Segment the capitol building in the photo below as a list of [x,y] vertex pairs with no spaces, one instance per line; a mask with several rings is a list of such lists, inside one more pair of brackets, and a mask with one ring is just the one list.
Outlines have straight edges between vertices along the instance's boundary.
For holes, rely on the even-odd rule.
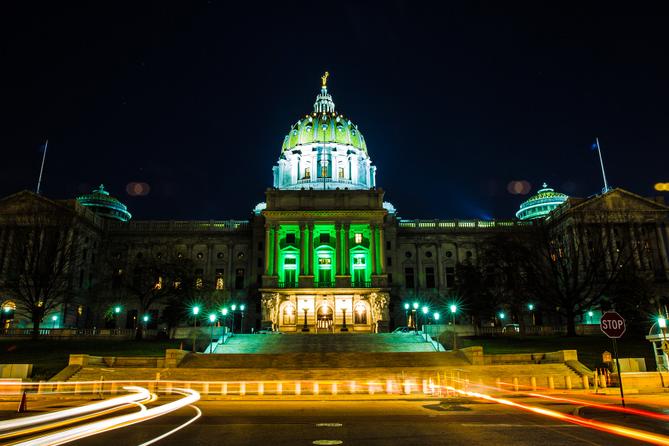
[[[134,328],[146,313],[150,328],[159,328],[165,302],[157,301],[144,308],[133,299],[119,295],[118,301],[98,300],[98,291],[113,279],[131,280],[134,266],[147,259],[177,258],[190,260],[197,284],[210,284],[221,302],[233,302],[246,308],[246,326],[237,329],[272,329],[287,333],[345,332],[356,333],[385,332],[408,323],[405,302],[448,296],[456,285],[456,268],[462,264],[476,264],[486,240],[493,235],[520,234],[537,224],[550,224],[557,231],[572,231],[582,219],[613,209],[626,209],[629,219],[618,224],[625,228],[623,236],[639,240],[642,247],[633,257],[639,268],[649,270],[660,282],[669,280],[669,208],[659,201],[616,188],[588,198],[569,197],[545,185],[521,205],[514,220],[417,220],[401,218],[391,203],[384,201],[384,191],[377,186],[377,169],[372,160],[374,141],[367,142],[355,120],[339,112],[327,87],[328,73],[324,75],[312,109],[296,119],[283,139],[277,138],[278,161],[272,168],[273,184],[265,191],[265,201],[254,206],[250,202],[248,220],[165,221],[135,220],[125,205],[102,186],[86,195],[69,199],[54,199],[23,190],[0,200],[0,277],[12,274],[13,265],[21,255],[21,235],[37,214],[62,225],[66,221],[68,230],[58,236],[72,240],[80,265],[68,272],[72,298],[45,314],[44,323],[49,325],[53,313],[55,327],[101,327],[114,304],[123,308],[113,321],[118,328]],[[0,290],[3,327],[29,327],[31,322],[21,316],[20,305],[8,290]],[[156,286],[169,286],[156,277]]]

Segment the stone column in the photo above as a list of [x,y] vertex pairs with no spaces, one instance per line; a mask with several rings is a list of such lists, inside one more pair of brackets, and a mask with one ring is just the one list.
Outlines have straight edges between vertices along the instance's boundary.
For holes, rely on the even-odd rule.
[[306,227],[305,223],[301,222],[300,225],[300,239],[299,243],[300,249],[300,265],[301,275],[307,275],[307,269],[308,261],[306,253],[307,253],[306,244],[307,242],[305,238],[305,232]]
[[629,224],[628,228],[630,240],[630,248],[632,252],[634,263],[636,268],[639,269],[641,268],[641,263],[639,251],[640,242],[636,236],[634,230],[633,224]]
[[269,223],[265,223],[265,248],[264,252],[265,260],[264,258],[265,264],[265,275],[271,275],[271,266],[272,266],[270,253],[271,253],[270,249],[271,245],[270,231],[271,231]]
[[308,235],[308,255],[307,253],[308,261],[308,275],[313,275],[314,273],[313,269],[314,247],[314,224],[309,222],[308,230],[309,234]]
[[422,283],[421,279],[423,275],[421,257],[420,247],[418,243],[415,243],[416,261],[416,269],[414,277],[415,288],[421,288],[421,283]]
[[343,270],[345,275],[350,275],[350,252],[349,248],[350,238],[350,223],[344,223],[344,247]]
[[372,275],[377,275],[377,266],[376,257],[377,253],[376,246],[376,224],[371,224],[370,227],[370,248],[372,268]]
[[279,225],[274,225],[274,245],[273,249],[274,253],[273,262],[273,275],[278,275],[279,248]]
[[336,275],[342,275],[343,255],[342,256],[343,246],[341,238],[342,234],[342,228],[341,223],[336,223],[335,227],[336,229],[335,245],[336,261]]
[[226,282],[228,290],[234,290],[235,271],[234,262],[234,245],[235,244],[231,243],[227,245],[228,249],[228,269]]
[[665,244],[665,240],[663,236],[663,232],[660,223],[657,223],[656,225],[657,243],[662,266],[663,270],[663,274],[664,278],[667,278],[669,271],[669,260],[667,254],[667,245]]
[[380,269],[379,274],[386,274],[385,249],[385,245],[384,228],[382,223],[379,227],[379,241],[378,239],[379,247],[379,260]]

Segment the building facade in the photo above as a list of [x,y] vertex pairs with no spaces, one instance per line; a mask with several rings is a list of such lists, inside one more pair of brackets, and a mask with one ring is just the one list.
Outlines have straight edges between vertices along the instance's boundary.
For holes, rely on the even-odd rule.
[[[67,215],[69,237],[75,241],[78,265],[69,272],[73,298],[52,311],[57,317],[52,326],[101,326],[114,300],[100,299],[100,286],[106,287],[107,278],[119,272],[129,272],[137,259],[181,258],[190,260],[197,283],[210,283],[221,301],[246,305],[246,329],[268,328],[293,333],[338,332],[382,332],[407,323],[405,301],[447,296],[456,284],[456,265],[476,262],[491,235],[523,234],[539,221],[566,235],[584,228],[584,221],[599,222],[599,230],[633,250],[634,265],[651,273],[659,285],[658,293],[667,293],[666,283],[669,278],[669,209],[661,200],[645,198],[618,188],[586,199],[571,198],[545,187],[521,206],[515,220],[411,220],[400,218],[393,205],[384,201],[384,191],[376,185],[376,171],[359,127],[338,111],[327,89],[327,72],[312,110],[299,119],[285,136],[273,174],[273,187],[266,190],[266,200],[255,207],[248,220],[172,221],[133,221],[126,207],[101,187],[76,200],[54,200],[25,191],[0,199],[0,276],[10,275],[12,263],[21,261],[17,234],[31,227],[35,215]],[[114,299],[123,304],[123,312],[115,317],[116,326],[135,328],[144,312],[149,311],[152,326],[158,326],[164,303],[159,301],[146,310],[121,294]],[[9,290],[0,290],[3,327],[28,326]],[[604,224],[596,218],[615,211],[617,222]]]

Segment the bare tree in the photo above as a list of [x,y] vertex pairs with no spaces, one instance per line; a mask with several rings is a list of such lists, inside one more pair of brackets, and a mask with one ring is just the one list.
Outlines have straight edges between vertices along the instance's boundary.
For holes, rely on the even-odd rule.
[[586,311],[599,306],[606,294],[618,280],[621,273],[638,253],[638,242],[627,230],[630,220],[629,216],[608,214],[602,214],[572,221],[557,227],[548,222],[535,225],[529,231],[527,240],[522,243],[516,243],[516,248],[526,260],[523,266],[527,274],[527,289],[549,308],[553,308],[567,320],[567,335],[575,335],[575,319]]
[[12,260],[9,270],[0,280],[0,288],[17,302],[17,313],[31,320],[33,327],[33,337],[38,338],[40,325],[46,315],[72,299],[73,295],[73,273],[79,270],[81,259],[74,246],[73,228],[69,225],[61,225],[54,221],[49,221],[45,218],[36,218],[26,224],[14,227],[14,234]]

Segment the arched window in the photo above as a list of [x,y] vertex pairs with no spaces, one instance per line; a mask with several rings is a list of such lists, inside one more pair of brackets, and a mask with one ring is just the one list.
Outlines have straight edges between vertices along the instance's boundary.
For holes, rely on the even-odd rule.
[[291,304],[289,304],[284,307],[283,313],[282,322],[285,325],[295,325],[296,323],[296,314],[295,307]]
[[367,324],[367,308],[365,304],[360,302],[355,306],[354,317],[354,323],[357,324]]
[[11,327],[11,324],[15,316],[16,306],[15,302],[8,300],[2,303],[0,317],[2,321],[2,326],[0,327],[6,329]]

